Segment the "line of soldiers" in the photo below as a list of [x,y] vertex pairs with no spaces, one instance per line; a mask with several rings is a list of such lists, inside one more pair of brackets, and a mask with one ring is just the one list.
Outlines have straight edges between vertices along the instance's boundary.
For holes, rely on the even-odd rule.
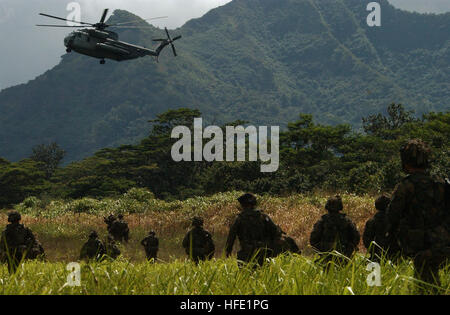
[[[92,230],[90,233],[88,239],[81,249],[80,255],[80,259],[102,261],[100,260],[111,259],[113,260],[120,256],[121,252],[117,245],[117,242],[123,242],[128,243],[129,239],[129,229],[128,224],[124,219],[123,215],[119,214],[117,218],[112,214],[104,218],[104,221],[107,225],[108,236],[104,244],[100,239],[97,232]],[[148,260],[154,262],[157,258],[157,254],[159,246],[159,241],[154,231],[150,231],[148,236],[147,236],[140,242],[144,249]]]
[[[380,261],[383,257],[393,260],[401,257],[413,260],[416,278],[425,282],[439,285],[438,271],[450,257],[450,183],[431,177],[428,173],[430,149],[422,140],[413,139],[400,149],[403,170],[409,174],[397,185],[391,198],[385,195],[376,199],[375,206],[378,211],[374,217],[367,222],[363,236],[363,242],[369,253],[371,261]],[[301,253],[294,240],[286,235],[268,216],[256,208],[257,201],[254,195],[246,194],[238,198],[242,209],[231,226],[225,247],[226,257],[231,255],[237,237],[241,248],[236,254],[240,264],[253,262],[257,265],[262,265],[267,257],[273,257],[285,252]],[[342,212],[343,204],[340,196],[334,196],[327,201],[325,208],[328,212],[314,225],[310,238],[310,244],[320,255],[320,261],[325,263],[328,269],[330,262],[345,263],[358,249],[360,235],[354,223]],[[10,223],[3,233],[0,247],[1,253],[9,252],[9,266],[12,271],[23,258],[32,259],[43,255],[43,249],[30,230],[19,224],[20,214],[13,212],[7,217]],[[104,256],[114,258],[121,254],[115,243],[118,240],[128,242],[130,229],[120,214],[117,219],[113,216],[104,219],[109,233],[105,246],[100,240],[96,232],[91,232],[88,241],[83,245],[80,258],[99,259]],[[187,255],[196,262],[214,257],[215,247],[211,234],[203,228],[203,218],[195,217],[192,221],[192,228],[183,239],[182,245]],[[152,230],[142,241],[148,260],[156,261],[159,241]]]

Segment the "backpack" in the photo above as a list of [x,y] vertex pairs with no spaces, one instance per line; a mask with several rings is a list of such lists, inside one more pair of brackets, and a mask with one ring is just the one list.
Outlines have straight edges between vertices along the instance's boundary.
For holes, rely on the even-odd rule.
[[[422,250],[436,246],[441,246],[440,244],[446,242],[445,237],[446,233],[442,233],[445,228],[446,220],[448,220],[448,216],[445,212],[445,208],[448,208],[448,196],[449,186],[447,182],[444,184],[440,181],[436,181],[424,174],[408,175],[408,179],[414,186],[414,192],[407,201],[407,210],[400,222],[399,229],[399,241],[402,249],[406,255],[414,255]],[[441,196],[443,192],[446,196]]]
[[346,254],[353,251],[353,246],[349,239],[350,236],[348,232],[349,224],[346,219],[345,214],[339,214],[331,214],[325,215],[324,219],[323,232],[321,246],[321,251],[327,251],[336,250],[341,253]]

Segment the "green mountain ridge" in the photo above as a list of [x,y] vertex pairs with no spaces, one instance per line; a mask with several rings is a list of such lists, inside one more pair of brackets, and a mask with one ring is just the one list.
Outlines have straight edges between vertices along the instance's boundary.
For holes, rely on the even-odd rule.
[[[0,94],[0,156],[13,160],[29,156],[32,146],[56,140],[68,153],[67,161],[82,159],[100,148],[135,142],[147,135],[150,127],[148,121],[167,109],[180,107],[197,108],[203,113],[205,123],[223,123],[238,120],[247,120],[254,124],[285,125],[300,113],[312,113],[318,122],[335,124],[346,122],[358,127],[363,116],[382,111],[391,102],[402,103],[419,114],[431,111],[441,111],[450,109],[450,13],[437,15],[412,13],[396,9],[385,0],[380,1],[382,9],[382,27],[369,28],[366,23],[366,2],[357,0],[235,0],[226,5],[212,10],[202,17],[188,22],[170,33],[184,36],[176,45],[180,56],[174,59],[169,49],[163,52],[159,64],[148,58],[121,63],[110,61],[101,67],[97,60],[76,54],[64,55],[60,64],[28,83],[4,90]],[[120,39],[148,47],[154,46],[151,39],[163,35],[162,29],[155,28],[143,30],[120,30]],[[134,20],[139,18],[125,11],[116,11],[109,22]]]

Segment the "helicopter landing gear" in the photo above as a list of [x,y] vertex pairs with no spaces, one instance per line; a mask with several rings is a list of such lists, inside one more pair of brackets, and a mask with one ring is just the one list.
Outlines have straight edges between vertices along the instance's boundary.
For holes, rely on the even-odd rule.
[[73,50],[71,48],[67,48],[66,51],[68,53],[69,53]]
[[100,64],[103,64],[101,65],[105,64],[105,60],[103,58],[101,61],[100,59]]

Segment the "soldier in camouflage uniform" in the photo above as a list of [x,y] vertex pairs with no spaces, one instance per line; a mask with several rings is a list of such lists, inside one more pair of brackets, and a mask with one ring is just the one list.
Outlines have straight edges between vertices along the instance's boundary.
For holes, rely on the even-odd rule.
[[88,240],[83,246],[80,253],[80,260],[84,259],[89,260],[94,260],[101,261],[107,253],[104,245],[101,240],[100,240],[96,231],[91,231]]
[[115,259],[119,256],[120,256],[121,252],[112,236],[108,234],[105,244],[106,255],[112,259],[114,260]]
[[107,230],[110,235],[111,233],[111,229],[113,222],[114,222],[118,219],[112,214],[111,213],[108,217],[104,217],[104,221],[107,225]]
[[370,260],[372,261],[379,262],[383,256],[384,257],[391,259],[395,258],[399,251],[395,241],[388,239],[387,234],[388,222],[386,216],[386,210],[390,202],[390,197],[383,195],[376,199],[375,204],[375,208],[378,210],[374,217],[367,221],[363,235],[363,242],[370,254]]
[[416,278],[425,282],[440,285],[438,270],[449,258],[450,239],[448,222],[449,218],[449,207],[446,201],[446,188],[444,180],[437,178],[432,178],[428,173],[430,149],[421,139],[415,139],[407,142],[400,150],[403,170],[408,174],[396,187],[386,213],[389,222],[388,235],[396,238],[403,256],[413,259]]
[[230,229],[226,244],[226,253],[227,257],[231,255],[236,236],[239,240],[241,247],[237,254],[238,261],[247,262],[253,261],[261,265],[264,263],[266,257],[270,257],[274,253],[269,249],[280,236],[280,230],[276,224],[265,214],[261,211],[256,209],[257,202],[255,196],[249,194],[245,194],[237,199],[241,206],[241,210]]
[[123,241],[128,242],[129,238],[129,228],[127,222],[126,223],[122,214],[119,214],[116,220],[111,223],[111,227],[108,232],[112,235],[115,240],[120,242]]
[[[339,212],[343,209],[342,201],[340,196],[329,198],[325,206],[328,214],[323,215],[319,221],[314,225],[313,230],[310,236],[310,245],[322,254],[323,262],[328,264],[333,259],[333,255],[328,254],[334,250],[350,258],[356,250],[360,239],[360,235],[356,228],[355,224],[344,214]],[[341,258],[336,258],[335,261],[342,264],[345,260]]]
[[157,259],[157,254],[159,247],[159,241],[154,231],[150,231],[148,236],[144,238],[141,242],[141,244],[144,248],[146,255],[148,261],[155,262]]
[[42,246],[35,237],[31,230],[22,224],[20,224],[21,216],[17,211],[11,211],[8,215],[8,222],[11,222],[6,227],[2,234],[0,244],[0,250],[2,261],[6,261],[8,264],[9,273],[15,273],[21,261],[28,259],[45,258],[44,250]]
[[199,217],[193,217],[192,224],[193,228],[187,233],[183,240],[182,245],[185,250],[186,254],[197,263],[201,260],[211,259],[214,255],[215,249],[214,243],[212,239],[212,235],[207,231],[203,229],[203,219]]

